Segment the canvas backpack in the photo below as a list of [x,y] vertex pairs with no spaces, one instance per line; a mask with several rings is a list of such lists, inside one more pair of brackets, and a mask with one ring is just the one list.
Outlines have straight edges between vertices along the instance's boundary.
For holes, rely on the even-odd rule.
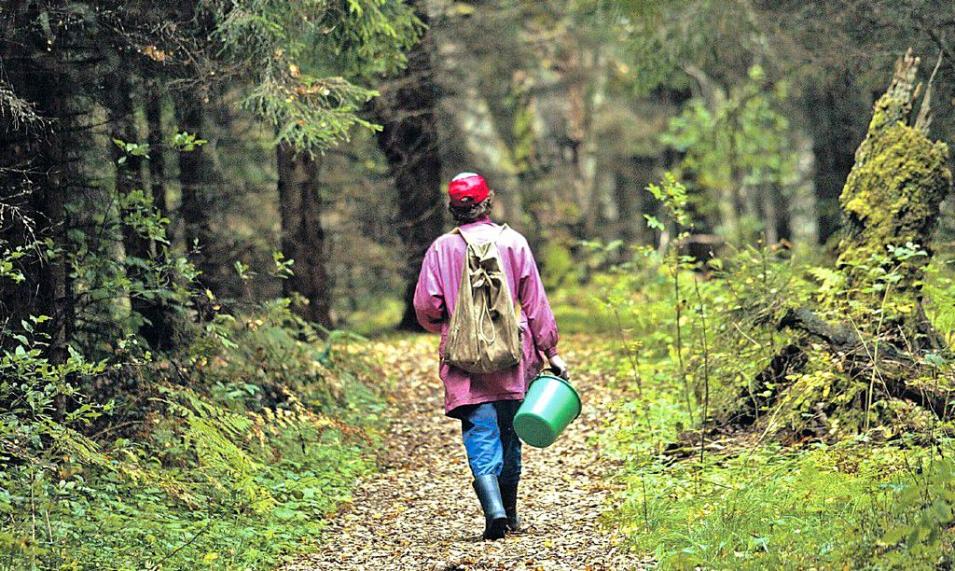
[[517,365],[521,361],[522,347],[516,310],[504,272],[496,241],[508,227],[504,224],[494,240],[483,243],[473,242],[458,227],[452,232],[460,235],[467,245],[465,260],[456,305],[451,317],[443,358],[447,363],[472,373],[488,373],[503,370]]

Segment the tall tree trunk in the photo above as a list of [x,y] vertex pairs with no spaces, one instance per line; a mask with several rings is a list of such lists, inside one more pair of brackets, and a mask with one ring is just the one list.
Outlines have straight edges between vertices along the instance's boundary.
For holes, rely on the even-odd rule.
[[[17,97],[31,105],[36,120],[26,124],[6,113],[0,117],[0,168],[0,245],[5,248],[30,247],[34,239],[50,239],[58,248],[67,248],[67,222],[66,199],[80,182],[72,166],[81,147],[73,120],[77,110],[70,89],[74,84],[62,50],[50,50],[44,33],[39,28],[16,31],[6,25],[0,40],[0,61],[4,62],[4,79]],[[72,332],[74,321],[73,297],[67,251],[47,254],[46,248],[36,247],[18,266],[25,279],[18,284],[5,279],[0,284],[1,327],[20,328],[20,322],[32,316],[49,316],[50,320],[35,328],[49,336],[48,356],[55,362],[63,362],[67,357],[66,344]],[[30,26],[39,19],[36,5],[28,5],[20,20]]]
[[[496,113],[483,82],[483,74],[474,68],[473,47],[459,32],[459,26],[469,25],[458,16],[449,14],[450,6],[443,2],[434,9],[436,22],[432,24],[429,39],[433,52],[441,55],[433,62],[436,87],[442,95],[436,109],[440,131],[441,151],[444,162],[455,167],[456,171],[476,171],[483,175],[496,193],[495,208],[512,225],[520,225],[524,216],[522,204],[522,186],[514,153],[507,140],[509,125]],[[511,95],[522,104],[526,104],[526,92],[515,92]]]
[[[171,349],[173,334],[169,312],[164,308],[155,291],[151,291],[146,275],[137,264],[127,264],[127,274],[132,282],[142,284],[142,291],[132,291],[130,298],[131,308],[143,319],[137,331],[152,349]],[[141,136],[135,118],[135,109],[132,92],[134,88],[128,78],[131,70],[121,65],[110,80],[111,88],[109,118],[112,137],[128,143],[141,143]],[[112,148],[116,173],[115,190],[118,196],[125,196],[136,190],[146,192],[143,174],[143,157],[127,154],[115,144]],[[149,261],[155,256],[156,246],[148,239],[137,232],[132,226],[123,224],[123,243],[126,257]],[[151,147],[150,161],[154,155],[161,157],[161,140]],[[155,170],[151,163],[150,170]]]
[[[945,142],[930,140],[928,125],[931,86],[926,90],[918,120],[909,117],[922,85],[915,80],[920,60],[913,56],[910,51],[897,64],[891,85],[877,102],[865,138],[856,151],[856,160],[839,199],[847,223],[840,243],[837,264],[848,275],[846,297],[867,302],[873,308],[882,303],[880,322],[904,332],[904,345],[937,350],[942,343],[934,333],[922,309],[922,288],[925,266],[930,262],[932,233],[937,224],[941,203],[952,190],[952,174],[948,166],[949,150]],[[885,259],[887,247],[906,248],[913,244],[923,247],[929,255]],[[883,270],[897,279],[891,283],[891,293],[871,293],[881,284],[870,267],[879,263]],[[869,325],[860,325],[865,331]]]
[[[180,212],[184,226],[184,234],[187,248],[191,250],[198,243],[199,251],[192,257],[197,267],[202,273],[198,281],[215,291],[215,275],[217,268],[210,218],[214,205],[214,192],[218,179],[214,164],[207,145],[201,145],[190,151],[182,151],[179,155],[179,177],[181,188],[181,199]],[[201,138],[206,134],[206,107],[197,95],[185,94],[177,106],[176,111],[180,129]]]
[[[574,46],[567,49],[571,55],[566,76],[568,96],[566,113],[567,133],[573,147],[571,170],[576,202],[581,214],[579,239],[595,236],[600,202],[597,181],[597,148],[599,143],[594,125],[594,117],[604,100],[607,80],[604,58],[598,45],[588,48]],[[567,37],[568,43],[577,43],[573,37]]]
[[795,158],[795,168],[793,184],[788,188],[788,211],[786,231],[780,231],[781,236],[796,242],[813,244],[818,242],[818,218],[816,214],[816,197],[814,185],[815,166],[814,162],[815,158],[812,149],[812,140],[808,133],[801,129],[796,129],[793,134],[793,151]]
[[[441,188],[441,161],[438,144],[438,134],[435,110],[438,100],[432,65],[432,38],[429,30],[408,54],[408,65],[399,76],[382,87],[380,97],[375,100],[374,111],[383,128],[376,139],[386,158],[396,188],[399,214],[398,233],[407,252],[402,274],[407,283],[404,297],[405,309],[399,328],[410,330],[419,329],[412,304],[416,280],[426,249],[443,231],[445,202]],[[422,4],[416,3],[418,17],[427,24],[428,18]]]
[[322,205],[319,181],[320,164],[315,158],[303,153],[298,153],[285,142],[277,147],[278,188],[281,218],[283,254],[294,260],[294,275],[288,278],[283,285],[284,295],[291,297],[295,294],[301,295],[308,303],[295,305],[296,310],[303,318],[329,328],[333,325],[330,314],[331,300],[331,286],[326,266],[326,251],[325,236],[321,219]]
[[[109,116],[110,136],[126,143],[142,143],[136,123],[132,95],[132,86],[128,78],[129,70],[122,66],[110,78]],[[115,189],[118,196],[128,196],[133,190],[144,190],[143,167],[143,157],[127,153],[115,144],[111,146],[115,170]],[[124,224],[123,231],[123,243],[126,255],[144,259],[148,258],[150,254],[149,243],[132,228]]]
[[547,66],[532,65],[528,70],[524,88],[533,104],[527,111],[533,115],[524,122],[533,126],[538,144],[533,155],[535,172],[525,174],[528,212],[540,226],[540,231],[552,235],[558,233],[579,238],[594,234],[599,204],[596,182],[597,153],[598,143],[593,123],[595,110],[601,105],[606,76],[600,54],[592,46],[580,46],[580,38],[569,32],[556,34],[553,42],[542,42],[534,48],[540,59],[557,58],[561,65]]
[[649,243],[651,238],[643,215],[646,210],[645,199],[647,195],[645,188],[653,180],[657,159],[653,157],[634,156],[620,159],[621,164],[617,171],[614,193],[618,216],[618,238],[628,244]]
[[782,193],[778,191],[775,187],[762,187],[758,189],[761,203],[761,217],[764,225],[763,238],[766,244],[774,244],[778,243],[780,236],[779,222],[782,208],[777,202],[783,199]]
[[[502,214],[510,223],[519,224],[522,218],[521,184],[514,168],[510,149],[500,133],[498,126],[487,101],[482,94],[476,78],[472,77],[466,81],[453,81],[456,85],[455,98],[446,100],[442,110],[442,124],[455,132],[450,135],[459,143],[447,156],[450,161],[460,166],[460,170],[474,170],[483,175],[496,193],[496,202],[503,210]],[[453,59],[445,57],[445,66]]]
[[764,223],[763,238],[767,245],[777,244],[782,240],[789,240],[791,236],[790,198],[779,184],[771,184],[759,188],[760,206],[760,216]]
[[817,231],[819,243],[824,243],[839,230],[842,224],[839,203],[840,194],[854,163],[855,150],[864,133],[865,126],[860,119],[864,105],[859,101],[851,78],[847,75],[834,80],[829,85],[812,88],[811,94],[806,98],[809,121],[813,143],[812,147],[815,165],[814,184],[816,195]]
[[735,142],[730,144],[727,160],[730,165],[730,179],[728,187],[718,189],[716,193],[720,215],[720,226],[723,234],[727,239],[741,245],[747,243],[746,237],[743,231],[742,218],[744,214],[744,210],[740,188],[738,182],[743,178],[739,168],[739,160],[736,154],[736,147]]
[[154,205],[164,217],[168,215],[168,203],[166,193],[166,179],[162,124],[162,100],[161,96],[153,94],[146,97],[145,113],[147,122],[148,130],[147,140],[150,147],[150,152],[148,164],[151,192]]
[[[897,64],[891,84],[875,104],[865,138],[855,152],[856,159],[839,198],[847,228],[839,243],[838,269],[845,277],[845,283],[822,295],[822,315],[807,308],[790,308],[776,327],[801,332],[795,343],[786,346],[756,380],[759,393],[767,380],[782,387],[793,381],[794,373],[803,369],[809,361],[825,351],[825,365],[856,387],[840,385],[842,392],[868,395],[834,407],[866,407],[865,429],[871,420],[885,414],[893,422],[907,422],[897,414],[897,407],[871,405],[886,398],[900,398],[928,408],[940,416],[950,416],[951,377],[936,378],[937,371],[925,361],[929,353],[950,359],[952,350],[929,322],[922,308],[922,284],[931,255],[930,240],[939,216],[941,202],[951,193],[953,177],[948,165],[949,146],[927,136],[931,86],[926,91],[917,120],[912,120],[913,105],[917,102],[921,85],[915,81],[919,62],[909,51]],[[791,390],[798,391],[804,403],[824,399],[810,391],[829,391],[832,384],[814,382],[800,385],[798,380]],[[926,248],[926,255],[887,255],[887,247],[911,248],[913,244]],[[782,399],[779,406],[795,406],[792,399]],[[907,415],[923,421],[910,410]],[[825,414],[837,419],[830,408]]]

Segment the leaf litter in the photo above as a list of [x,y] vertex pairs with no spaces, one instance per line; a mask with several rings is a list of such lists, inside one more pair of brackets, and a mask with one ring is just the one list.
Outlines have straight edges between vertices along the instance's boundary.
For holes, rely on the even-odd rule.
[[565,340],[567,360],[578,372],[572,380],[585,401],[582,414],[551,447],[541,450],[525,445],[518,508],[524,524],[523,531],[498,541],[482,541],[483,516],[471,486],[471,478],[461,440],[459,421],[443,416],[443,388],[437,376],[437,338],[415,335],[374,342],[368,349],[382,356],[382,365],[398,377],[388,392],[390,426],[379,463],[380,471],[359,482],[350,502],[329,517],[317,551],[285,566],[284,571],[360,570],[429,570],[433,571],[482,570],[546,571],[557,570],[626,570],[652,567],[652,561],[626,550],[622,535],[604,524],[600,515],[608,508],[615,485],[610,479],[617,465],[601,452],[596,436],[606,428],[609,406],[619,395],[607,385],[610,380],[579,365],[588,357],[588,337],[576,336]]

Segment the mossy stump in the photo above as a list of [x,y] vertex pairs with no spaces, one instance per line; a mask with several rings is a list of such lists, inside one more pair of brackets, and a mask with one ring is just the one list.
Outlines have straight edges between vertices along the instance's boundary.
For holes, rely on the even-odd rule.
[[[931,141],[928,134],[930,87],[917,120],[910,124],[913,105],[921,89],[915,81],[919,60],[909,53],[898,62],[892,82],[884,95],[876,102],[866,137],[856,152],[856,160],[840,197],[845,223],[837,264],[846,274],[846,288],[834,295],[834,300],[849,299],[859,302],[852,308],[843,308],[862,325],[861,330],[878,335],[887,326],[897,329],[901,325],[909,346],[939,350],[938,338],[930,334],[921,307],[921,284],[931,253],[928,242],[938,220],[940,204],[952,188],[952,175],[947,165],[949,149],[943,141]],[[871,323],[876,315],[884,326]]]
[[950,395],[955,387],[951,365],[940,367],[932,355],[951,357],[952,352],[928,321],[922,309],[922,279],[931,257],[930,238],[938,220],[940,204],[952,189],[952,175],[947,165],[948,145],[929,138],[931,81],[914,120],[913,107],[923,88],[915,81],[920,60],[908,53],[898,61],[890,86],[874,105],[873,115],[840,198],[845,228],[839,245],[837,265],[845,280],[841,287],[833,289],[816,308],[792,308],[777,326],[798,333],[795,341],[780,352],[757,378],[757,384],[781,387],[757,405],[765,412],[737,411],[729,417],[741,425],[763,418],[778,425],[765,427],[766,432],[784,432],[832,438],[880,425],[887,435],[925,424],[928,418],[951,417]]

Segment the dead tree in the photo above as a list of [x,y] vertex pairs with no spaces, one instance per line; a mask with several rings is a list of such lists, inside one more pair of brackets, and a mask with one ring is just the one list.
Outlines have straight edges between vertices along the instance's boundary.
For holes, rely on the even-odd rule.
[[[931,118],[931,79],[917,113],[912,110],[923,89],[916,79],[919,60],[909,52],[898,61],[890,87],[876,102],[866,136],[855,153],[855,162],[839,199],[844,218],[843,235],[839,245],[837,265],[845,283],[827,296],[818,307],[791,308],[777,326],[798,333],[797,341],[772,358],[770,365],[757,377],[757,391],[770,384],[786,387],[792,374],[804,370],[820,345],[848,382],[865,383],[865,407],[880,399],[900,399],[930,410],[940,416],[946,415],[949,394],[955,385],[950,377],[941,381],[926,360],[927,355],[952,353],[942,337],[937,334],[923,311],[921,286],[926,266],[931,259],[930,236],[938,220],[940,204],[952,189],[952,175],[947,165],[948,147],[944,142],[932,140],[927,134]],[[738,413],[732,420],[743,424],[754,421],[753,406],[765,410],[782,404],[784,391],[808,390],[804,387],[790,386]]]

